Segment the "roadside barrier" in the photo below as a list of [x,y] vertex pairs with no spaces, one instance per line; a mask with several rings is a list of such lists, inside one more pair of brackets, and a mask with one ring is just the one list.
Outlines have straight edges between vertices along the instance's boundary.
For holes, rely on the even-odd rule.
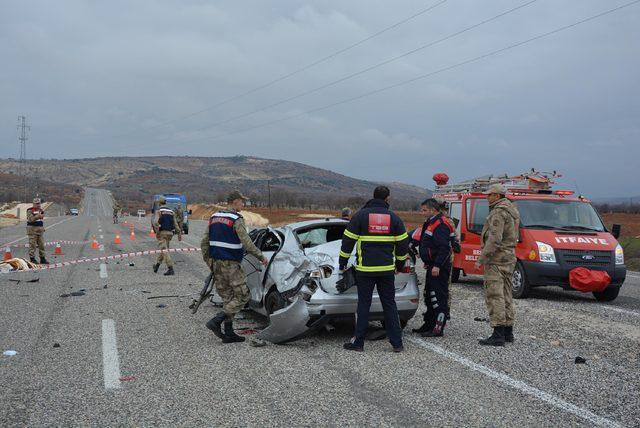
[[132,258],[158,254],[163,253],[185,253],[200,252],[201,248],[191,247],[185,248],[175,248],[160,250],[151,250],[127,253],[113,255],[100,257],[88,258],[62,262],[54,263],[47,265],[37,265],[37,267],[30,269],[15,271],[0,271],[0,273],[8,273],[49,270],[70,266],[78,264],[98,262],[113,260],[129,259]]

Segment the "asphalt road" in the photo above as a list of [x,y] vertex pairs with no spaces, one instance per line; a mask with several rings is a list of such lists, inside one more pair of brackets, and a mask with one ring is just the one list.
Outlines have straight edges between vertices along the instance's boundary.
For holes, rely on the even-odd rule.
[[[218,310],[207,302],[195,316],[186,308],[208,272],[199,253],[174,254],[177,276],[167,277],[152,272],[153,257],[145,256],[118,261],[86,263],[45,271],[0,275],[0,351],[15,350],[16,356],[0,356],[0,422],[2,426],[83,425],[243,426],[254,425],[529,426],[640,426],[640,274],[630,274],[618,300],[602,305],[589,296],[548,288],[536,290],[533,298],[517,301],[516,343],[500,349],[480,347],[476,340],[489,333],[486,315],[479,280],[470,280],[453,286],[452,318],[444,338],[428,340],[409,332],[405,334],[406,353],[393,354],[387,341],[368,341],[364,354],[342,351],[342,345],[352,334],[347,324],[292,344],[252,348],[248,343],[223,345],[203,325]],[[47,218],[45,240],[87,241],[95,234],[105,251],[91,249],[90,243],[62,246],[64,256],[48,256],[52,262],[155,249],[155,240],[148,237],[150,219],[134,220],[136,241],[130,240],[127,226],[112,224],[110,196],[104,191],[89,189],[79,217]],[[0,243],[25,244],[23,226],[0,229]],[[205,222],[193,222],[191,234],[175,247],[198,246]],[[260,328],[266,320],[245,311],[236,328]],[[123,245],[113,244],[116,230],[121,234]],[[13,248],[14,255],[25,256],[27,248]],[[586,358],[586,364],[574,364],[577,355]],[[84,289],[84,295],[60,297]],[[420,319],[414,318],[408,327],[418,327]]]

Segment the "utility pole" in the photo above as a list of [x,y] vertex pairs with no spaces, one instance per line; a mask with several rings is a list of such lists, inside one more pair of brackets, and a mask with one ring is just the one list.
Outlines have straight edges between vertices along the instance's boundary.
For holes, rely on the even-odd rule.
[[22,177],[23,183],[23,202],[27,203],[27,181],[26,158],[26,152],[27,132],[31,127],[26,125],[26,117],[23,115],[18,117],[18,123],[17,127],[19,131],[20,153],[18,171],[18,175]]
[[270,180],[267,180],[268,190],[268,206],[270,212],[271,210],[271,195]]

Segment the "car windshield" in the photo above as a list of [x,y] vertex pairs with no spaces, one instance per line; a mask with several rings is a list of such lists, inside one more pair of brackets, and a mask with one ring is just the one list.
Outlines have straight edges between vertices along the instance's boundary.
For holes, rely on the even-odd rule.
[[600,232],[605,230],[601,220],[595,210],[589,203],[574,201],[550,200],[516,200],[514,202],[520,213],[521,225],[526,228],[539,228],[583,231],[598,231]]

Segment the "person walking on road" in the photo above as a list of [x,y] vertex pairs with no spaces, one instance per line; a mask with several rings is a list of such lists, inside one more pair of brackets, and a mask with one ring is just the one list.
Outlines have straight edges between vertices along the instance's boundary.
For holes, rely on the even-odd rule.
[[394,352],[403,351],[402,332],[395,299],[395,273],[402,269],[408,256],[408,237],[402,220],[389,209],[390,190],[385,186],[378,186],[374,191],[373,198],[353,216],[343,235],[339,261],[339,268],[341,273],[345,272],[354,247],[356,247],[356,282],[358,294],[355,335],[350,342],[344,344],[344,350],[364,351],[364,340],[368,325],[370,307],[374,288],[377,290],[383,308],[386,333]]
[[483,227],[481,238],[481,252],[477,265],[484,265],[484,282],[485,300],[488,310],[493,331],[492,335],[479,341],[480,345],[499,346],[504,346],[505,342],[514,342],[513,327],[515,316],[515,310],[512,297],[512,278],[516,263],[515,248],[518,240],[520,219],[518,211],[511,201],[506,198],[506,189],[503,185],[497,184],[491,186],[486,193],[489,204],[489,214]]
[[442,208],[442,203],[435,199],[431,198],[424,201],[421,205],[421,210],[427,218],[420,231],[419,255],[425,266],[426,272],[426,278],[424,292],[424,301],[427,311],[423,314],[424,324],[413,332],[420,332],[424,337],[436,337],[443,336],[449,312],[449,283],[452,264],[451,255],[451,236],[454,231],[453,227],[445,218],[441,212]]
[[119,204],[115,201],[114,200],[113,209],[113,223],[116,224],[118,223],[119,219],[119,213],[121,208]]
[[[234,316],[246,305],[250,298],[246,275],[242,269],[241,264],[245,251],[260,260],[263,265],[267,266],[268,260],[256,246],[248,235],[243,217],[239,212],[244,206],[246,198],[238,191],[233,191],[227,197],[229,209],[216,212],[210,218],[208,227],[201,241],[201,247],[203,259],[212,272],[216,289],[223,300],[223,310],[206,323],[206,327],[210,330],[225,343],[243,342],[245,338],[238,335],[234,332],[233,325]],[[224,331],[221,329],[224,322]]]
[[45,231],[43,219],[44,219],[44,212],[41,207],[41,201],[38,197],[33,200],[33,206],[27,209],[27,235],[29,239],[29,251],[30,261],[33,263],[37,263],[35,258],[36,248],[39,252],[40,264],[49,264],[46,258],[44,244],[43,235]]
[[[178,240],[182,241],[182,232],[178,225],[174,211],[166,207],[166,198],[160,196],[159,203],[160,207],[158,211],[158,217],[154,224],[154,228],[157,232],[156,233],[158,244],[160,250],[168,250],[174,234],[178,233]],[[169,276],[175,274],[173,266],[174,266],[173,262],[168,252],[161,252],[158,256],[156,264],[153,265],[153,270],[156,274],[163,260],[166,263],[168,270],[163,274]]]
[[184,231],[183,227],[184,223],[184,212],[180,203],[178,203],[175,208],[174,210],[177,221],[180,231]]

